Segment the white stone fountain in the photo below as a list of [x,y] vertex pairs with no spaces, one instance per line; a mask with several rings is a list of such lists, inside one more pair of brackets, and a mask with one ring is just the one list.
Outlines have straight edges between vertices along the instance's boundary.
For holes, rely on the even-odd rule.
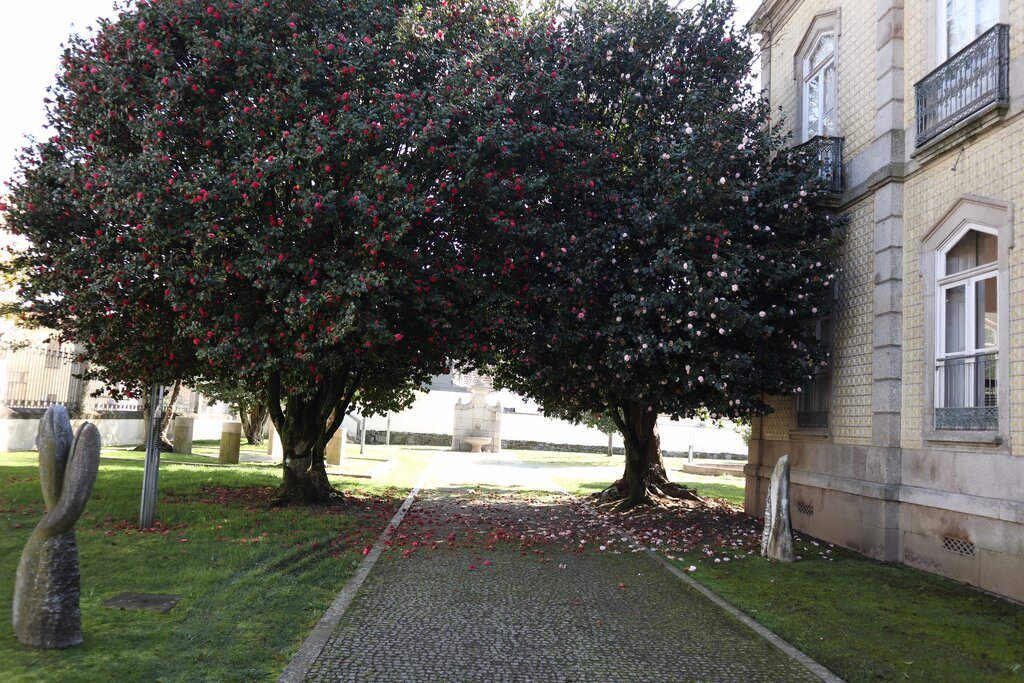
[[468,388],[471,393],[470,399],[467,403],[459,402],[455,406],[452,450],[478,452],[485,450],[497,454],[501,449],[501,423],[502,409],[500,403],[488,405],[486,397],[495,390],[491,378],[475,372],[467,373],[456,373],[452,376],[454,384]]

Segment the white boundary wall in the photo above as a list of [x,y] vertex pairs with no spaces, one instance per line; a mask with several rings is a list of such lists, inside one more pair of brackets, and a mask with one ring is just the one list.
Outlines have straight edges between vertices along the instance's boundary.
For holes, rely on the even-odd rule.
[[[488,404],[500,402],[503,408],[515,408],[517,412],[507,412],[502,415],[502,441],[533,441],[556,444],[568,444],[588,446],[607,446],[607,436],[596,429],[547,417],[540,413],[538,406],[505,390],[489,395]],[[715,453],[746,454],[747,448],[742,439],[732,428],[731,422],[720,428],[709,423],[693,420],[674,422],[662,417],[658,424],[664,450],[672,452],[688,452],[692,438],[694,452]],[[469,392],[433,391],[428,393],[418,392],[412,407],[390,415],[390,431],[395,432],[453,435],[455,406],[458,401],[469,402]],[[388,428],[388,415],[367,417],[367,430],[384,431]],[[622,447],[622,437],[616,433],[613,437],[613,446]]]
[[[89,420],[99,429],[103,446],[118,446],[143,444],[145,440],[144,422],[141,418],[116,419],[112,418],[99,418]],[[22,418],[0,418],[0,452],[23,451],[36,450],[35,440],[40,419]],[[193,440],[208,439],[220,439],[223,422],[231,420],[231,416],[226,414],[207,414],[193,415],[188,417],[194,417]],[[73,428],[77,429],[84,419],[74,419],[72,423]]]

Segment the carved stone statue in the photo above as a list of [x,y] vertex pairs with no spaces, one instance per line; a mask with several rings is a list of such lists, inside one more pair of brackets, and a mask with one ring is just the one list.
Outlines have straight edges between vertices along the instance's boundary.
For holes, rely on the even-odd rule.
[[48,408],[41,421],[37,438],[41,487],[47,510],[24,548],[17,571],[13,610],[13,624],[16,637],[24,644],[42,648],[62,648],[81,644],[80,579],[78,556],[74,526],[90,497],[98,470],[101,442],[99,431],[92,423],[84,423],[73,438],[71,424],[64,406],[55,405]]
[[765,511],[765,524],[762,539],[761,555],[780,561],[791,562],[795,560],[795,555],[790,513],[790,497],[789,492],[790,484],[788,455],[784,455],[777,463],[770,479]]

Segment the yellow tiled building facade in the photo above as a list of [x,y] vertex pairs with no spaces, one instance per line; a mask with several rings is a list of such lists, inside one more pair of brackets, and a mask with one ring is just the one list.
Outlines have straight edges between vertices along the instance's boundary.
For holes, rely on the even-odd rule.
[[886,561],[898,561],[1024,601],[1024,250],[1024,0],[763,0],[750,25],[761,38],[763,87],[780,117],[771,124],[792,131],[794,142],[818,146],[827,177],[839,179],[832,200],[849,221],[841,258],[842,273],[828,326],[833,349],[829,370],[811,381],[801,398],[774,398],[775,413],[755,422],[746,469],[748,513],[761,512],[772,466],[784,454],[790,454],[794,528]]

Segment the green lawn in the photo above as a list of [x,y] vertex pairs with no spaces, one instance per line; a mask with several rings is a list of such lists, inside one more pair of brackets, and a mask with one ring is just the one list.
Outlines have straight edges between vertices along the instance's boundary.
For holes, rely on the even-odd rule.
[[[280,477],[277,466],[201,467],[165,464],[161,468],[156,530],[135,531],[142,463],[103,459],[95,492],[78,527],[83,583],[82,607],[85,645],[65,651],[36,651],[22,646],[11,636],[11,590],[0,590],[0,647],[0,681],[193,680],[246,681],[275,679],[362,558],[362,548],[377,537],[439,447],[367,446],[363,455],[350,445],[342,470],[365,479],[336,478],[336,484],[351,494],[352,505],[330,509],[272,508],[267,503]],[[771,563],[752,554],[757,542],[757,525],[744,515],[719,508],[704,517],[705,533],[688,546],[685,535],[696,517],[682,510],[634,524],[634,531],[665,526],[666,519],[682,535],[660,546],[666,556],[707,586],[848,681],[1011,681],[1024,679],[1024,608],[950,581],[902,566],[879,563],[806,537],[797,542],[801,560],[791,564]],[[43,511],[34,453],[0,455],[0,582],[11,588],[22,546]],[[588,454],[514,452],[577,495],[601,490],[621,474],[622,458]],[[166,614],[108,609],[101,602],[124,591],[181,594],[183,602]],[[743,479],[682,474],[669,459],[670,476],[707,496],[741,504]]]
[[900,565],[876,562],[852,552],[807,538],[796,545],[802,560],[788,565],[754,557],[715,564],[699,552],[681,555],[676,561],[680,568],[699,567],[690,575],[847,681],[1008,681],[1024,679],[1024,607],[945,579]]
[[[95,491],[77,527],[82,579],[83,646],[61,651],[39,651],[24,647],[14,638],[10,618],[14,575],[23,545],[43,512],[35,453],[0,455],[0,586],[0,657],[0,681],[271,680],[277,676],[361,560],[363,547],[377,538],[406,494],[405,482],[416,479],[428,460],[421,455],[405,454],[387,482],[337,479],[335,484],[353,493],[351,505],[334,508],[272,508],[267,504],[281,476],[276,468],[246,467],[212,468],[177,465],[162,465],[156,529],[145,532],[135,530],[141,485],[142,463],[102,460]],[[179,594],[183,600],[167,614],[109,609],[101,603],[117,594],[128,591]]]
[[[756,525],[740,514],[730,536],[727,516],[716,512],[711,528],[721,531],[723,540],[697,543],[687,551],[665,551],[680,568],[705,585],[847,681],[1024,681],[1024,607],[954,582],[898,564],[879,563],[861,555],[806,537],[796,543],[801,560],[790,564],[774,563],[758,557]],[[605,466],[591,454],[537,453],[523,459],[546,467],[550,477],[578,496],[601,490],[622,472],[622,456],[605,459]],[[744,480],[740,477],[691,475],[680,471],[682,460],[666,459],[671,479],[697,489],[702,496],[728,500],[737,507],[743,504]],[[688,521],[682,512],[680,522]]]

